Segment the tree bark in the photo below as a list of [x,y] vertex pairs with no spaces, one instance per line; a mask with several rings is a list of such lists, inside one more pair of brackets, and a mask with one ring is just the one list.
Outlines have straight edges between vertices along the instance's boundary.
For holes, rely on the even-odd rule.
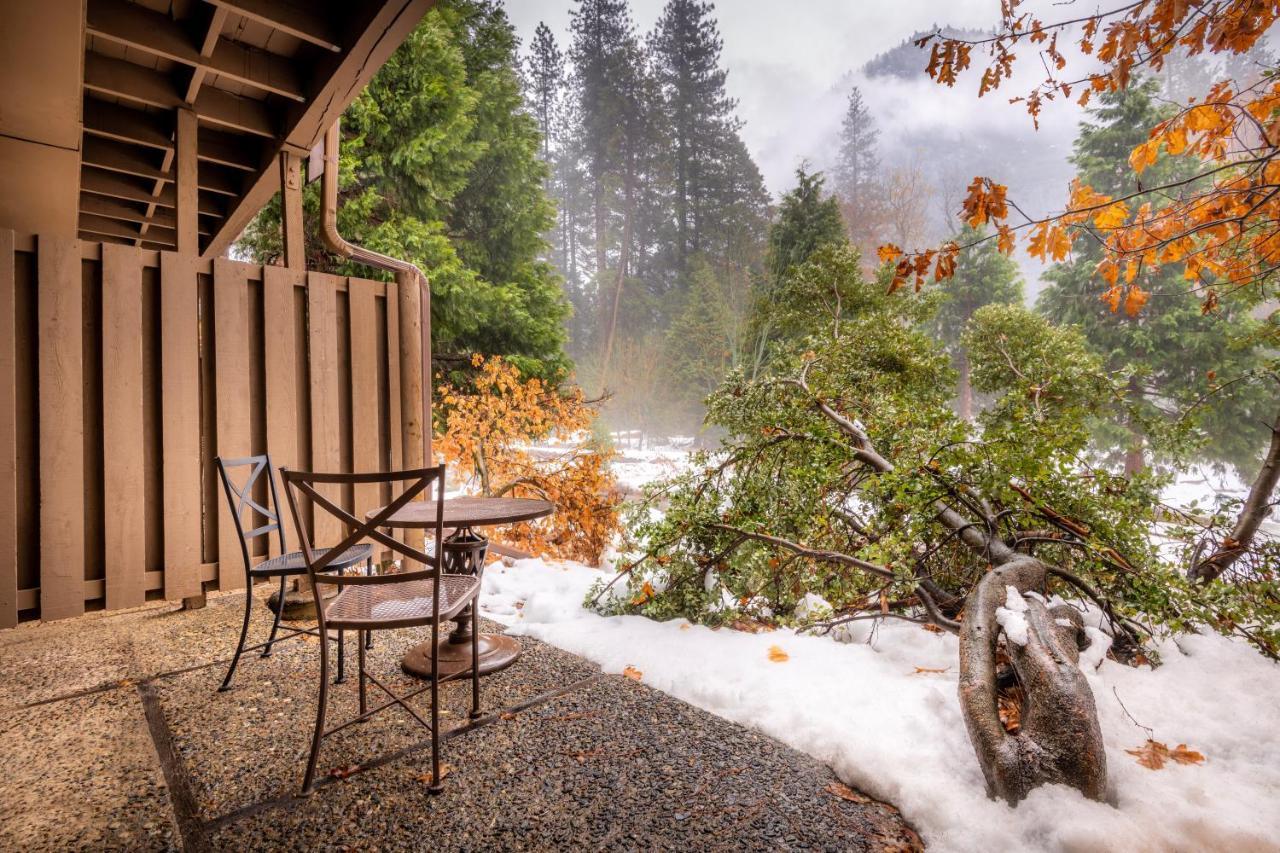
[[995,610],[1005,605],[1009,586],[1021,593],[1044,591],[1047,567],[1035,558],[1020,556],[986,574],[969,595],[961,630],[959,694],[967,730],[986,779],[988,795],[1016,804],[1038,785],[1060,783],[1076,788],[1093,800],[1103,800],[1107,784],[1105,752],[1092,691],[1079,667],[1080,614],[1072,607],[1049,608],[1037,598],[1029,598],[1024,616],[1028,624],[1026,645],[1008,641],[1006,646],[1025,699],[1019,732],[1011,735],[1000,721],[997,700],[996,654],[1000,632]]
[[1280,414],[1271,426],[1272,435],[1268,450],[1258,474],[1251,487],[1231,532],[1218,546],[1211,555],[1195,564],[1188,573],[1191,578],[1207,583],[1216,579],[1248,551],[1262,523],[1270,514],[1272,496],[1280,479]]
[[963,421],[968,422],[972,420],[973,410],[973,398],[971,380],[971,368],[967,352],[962,348],[957,351],[958,383],[957,414]]

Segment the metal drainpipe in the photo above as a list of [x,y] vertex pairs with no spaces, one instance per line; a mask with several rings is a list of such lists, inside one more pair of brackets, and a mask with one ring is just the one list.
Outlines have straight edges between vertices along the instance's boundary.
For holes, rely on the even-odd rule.
[[430,313],[430,292],[426,275],[415,265],[350,243],[338,233],[336,221],[338,187],[340,123],[336,121],[324,136],[324,165],[322,183],[322,197],[321,234],[324,245],[332,253],[371,266],[411,276],[420,283],[420,309],[422,389],[423,407],[422,418],[424,465],[430,465],[432,461],[430,448],[431,408],[430,345],[429,319]]

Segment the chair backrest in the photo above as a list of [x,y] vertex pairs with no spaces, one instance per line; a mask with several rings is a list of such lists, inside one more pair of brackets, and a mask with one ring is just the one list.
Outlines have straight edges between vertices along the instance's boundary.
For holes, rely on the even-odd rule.
[[[280,468],[285,483],[286,495],[301,542],[304,561],[313,583],[341,584],[372,584],[435,577],[438,581],[442,551],[445,468],[444,464],[433,467],[378,473],[317,473]],[[335,573],[324,573],[329,564],[348,548],[364,539],[370,539],[429,568],[391,575],[343,575]],[[429,554],[391,536],[382,529],[391,516],[420,495],[430,500],[430,486],[436,484],[434,529],[435,543],[434,554]],[[393,486],[398,483],[405,484],[401,493],[369,519],[359,519],[336,504],[315,487],[319,485],[386,484]],[[302,520],[298,502],[301,496],[309,497],[316,512],[327,512],[349,529],[348,535],[333,547],[318,553]]]
[[[276,483],[269,455],[262,455],[232,459],[215,458],[215,464],[218,470],[240,542],[246,571],[250,571],[251,563],[249,541],[276,530],[282,555],[288,551],[284,528],[281,523]],[[243,511],[247,508],[267,519],[267,523],[246,531]],[[254,488],[265,471],[267,482],[267,507],[260,504],[253,496]],[[232,479],[232,468],[238,473],[241,468],[249,468],[247,478],[238,486]]]

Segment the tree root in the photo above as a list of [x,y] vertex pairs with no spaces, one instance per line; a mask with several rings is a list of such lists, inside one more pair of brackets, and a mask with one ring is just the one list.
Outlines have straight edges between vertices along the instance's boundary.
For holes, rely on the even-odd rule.
[[1007,587],[1013,587],[1019,594],[1044,590],[1047,567],[1035,558],[1019,555],[986,574],[969,595],[961,630],[959,694],[966,726],[986,780],[989,795],[1016,804],[1038,785],[1053,783],[1068,784],[1096,801],[1106,796],[1106,758],[1095,703],[1087,681],[1077,664],[1083,636],[1079,612],[1068,606],[1050,607],[1034,597],[1026,601],[1027,636],[1025,646],[1009,641],[1008,650],[1015,673],[1027,699],[1018,734],[1007,733],[999,718],[997,702],[997,644],[1001,633],[995,611],[1006,604]]

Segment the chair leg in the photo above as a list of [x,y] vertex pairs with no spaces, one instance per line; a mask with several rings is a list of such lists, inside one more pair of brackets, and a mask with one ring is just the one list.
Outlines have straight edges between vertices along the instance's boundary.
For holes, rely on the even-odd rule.
[[[440,774],[439,741],[439,717],[438,708],[439,692],[438,688],[439,678],[434,676],[431,680],[431,739],[432,761],[432,781],[427,790],[429,794],[439,794],[443,792]],[[431,638],[432,672],[439,673],[439,625],[438,620],[432,624]]]
[[479,626],[478,621],[479,603],[477,597],[472,606],[471,644],[472,664],[471,670],[472,692],[472,707],[469,717],[474,720],[481,716],[480,703],[480,691],[478,661],[478,652]]
[[227,691],[230,687],[231,681],[242,653],[244,646],[250,621],[253,597],[253,588],[251,579],[247,579],[245,609],[243,622],[238,643],[228,670],[223,682],[219,688],[219,692]]
[[313,734],[311,749],[301,792],[301,796],[309,796],[313,790],[315,772],[324,729],[327,705],[328,681],[328,654],[327,639],[323,638],[320,644],[320,665],[319,692],[316,722]]
[[366,652],[368,635],[372,632],[366,631],[357,631],[358,663],[358,679],[359,711],[361,715],[365,714],[367,709],[367,696],[365,672],[366,666]]
[[335,684],[341,684],[345,682],[345,633],[341,628],[338,632],[338,639],[337,644],[338,648],[337,659],[337,664],[338,674],[334,681]]
[[272,627],[269,637],[261,657],[266,658],[270,656],[280,623],[282,614],[285,604],[286,586],[287,576],[283,575],[280,578],[280,585],[278,597],[278,605],[276,609]]
[[[374,573],[372,555],[366,560],[366,575],[371,577]],[[372,649],[373,645],[372,631],[365,631],[365,648]]]

